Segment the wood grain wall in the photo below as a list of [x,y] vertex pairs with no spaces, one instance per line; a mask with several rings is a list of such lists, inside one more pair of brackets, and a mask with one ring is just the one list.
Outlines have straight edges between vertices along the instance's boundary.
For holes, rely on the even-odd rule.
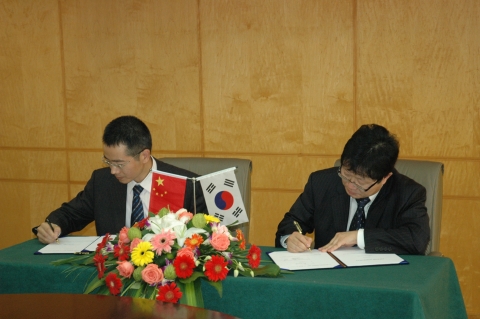
[[[155,156],[209,156],[250,158],[253,162],[251,229],[251,242],[261,245],[272,245],[277,224],[302,190],[310,172],[331,166],[340,155],[345,142],[362,123],[379,123],[396,133],[401,143],[401,158],[434,160],[445,163],[444,207],[441,240],[441,252],[454,260],[470,318],[480,317],[480,270],[480,240],[477,234],[480,223],[480,45],[480,2],[476,0],[261,0],[178,0],[174,1],[104,0],[0,0],[0,200],[1,204],[0,249],[32,238],[30,228],[41,222],[49,212],[81,190],[94,169],[101,166],[101,135],[105,124],[119,115],[132,114],[142,118],[152,130]],[[90,234],[95,231],[90,227],[81,233]]]

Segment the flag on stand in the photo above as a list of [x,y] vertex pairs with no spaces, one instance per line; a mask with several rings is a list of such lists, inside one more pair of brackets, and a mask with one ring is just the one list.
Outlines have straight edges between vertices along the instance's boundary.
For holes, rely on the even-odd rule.
[[184,201],[187,177],[154,170],[152,173],[152,180],[150,197],[149,212],[158,213],[160,209],[168,206],[171,211],[176,211],[184,206]]
[[223,225],[229,225],[238,220],[237,224],[248,222],[248,218],[234,172],[235,168],[234,167],[209,174],[196,178],[200,182],[207,207],[210,215],[217,217]]

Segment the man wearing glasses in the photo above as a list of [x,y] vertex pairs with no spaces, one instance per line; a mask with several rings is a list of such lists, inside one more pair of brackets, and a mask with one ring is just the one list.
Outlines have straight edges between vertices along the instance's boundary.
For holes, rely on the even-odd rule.
[[[104,154],[102,160],[107,167],[95,170],[83,191],[69,202],[63,204],[49,215],[44,223],[33,229],[41,243],[52,243],[60,236],[81,230],[94,220],[98,235],[118,233],[125,226],[130,227],[137,221],[147,217],[150,195],[152,170],[158,170],[169,173],[190,177],[199,176],[191,172],[160,161],[151,156],[152,140],[148,127],[140,120],[133,116],[123,116],[113,120],[106,126],[103,136],[103,150]],[[187,182],[185,193],[184,208],[193,213],[194,209],[193,186],[191,182]],[[196,199],[196,212],[208,213],[203,195],[202,189],[198,184],[195,189]],[[134,196],[134,188],[138,195]]]
[[394,167],[399,153],[399,142],[386,128],[375,124],[361,126],[345,145],[340,162],[340,167],[321,170],[311,174],[303,192],[279,224],[276,235],[275,246],[287,248],[289,252],[301,252],[310,248],[313,240],[303,234],[315,232],[314,247],[322,251],[333,251],[343,246],[350,247],[355,245],[369,253],[424,254],[430,238],[429,219],[425,205],[426,195],[425,188],[411,179],[397,172]]

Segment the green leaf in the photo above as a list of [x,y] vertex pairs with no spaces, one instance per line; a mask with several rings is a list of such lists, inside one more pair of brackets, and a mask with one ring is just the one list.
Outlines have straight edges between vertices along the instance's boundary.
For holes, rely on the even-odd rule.
[[220,298],[222,298],[223,294],[223,286],[221,281],[214,282],[212,281],[207,281],[208,283],[216,289],[219,294]]
[[253,270],[255,276],[278,277],[279,276],[281,271],[278,265],[274,264],[270,264],[265,266],[254,269]]
[[88,294],[92,292],[96,289],[102,286],[102,285],[105,286],[105,277],[101,278],[103,279],[98,279],[98,277],[95,277],[89,284],[86,288],[84,292],[84,294]]
[[179,282],[178,285],[183,293],[180,302],[182,304],[190,305],[191,306],[203,308],[204,306],[203,297],[201,289],[201,284],[200,279],[192,282],[187,283],[183,283]]
[[190,283],[198,279],[198,278],[205,277],[205,275],[201,272],[195,271],[189,278],[183,279],[179,279],[179,283],[180,282],[185,284]]
[[80,256],[69,257],[71,258],[62,259],[54,261],[51,262],[52,265],[57,266],[65,264],[85,264],[86,261],[89,261],[90,258],[92,263],[93,263],[93,256],[89,255],[78,255]]

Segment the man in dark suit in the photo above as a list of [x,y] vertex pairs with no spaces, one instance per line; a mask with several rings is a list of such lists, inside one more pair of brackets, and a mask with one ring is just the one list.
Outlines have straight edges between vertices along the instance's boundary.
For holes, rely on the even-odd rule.
[[[69,202],[63,204],[49,215],[45,222],[33,229],[41,243],[53,243],[59,236],[80,230],[95,220],[96,230],[98,235],[118,233],[125,226],[129,227],[135,222],[132,218],[133,212],[132,203],[135,199],[133,189],[135,185],[140,185],[144,189],[140,191],[140,200],[143,207],[143,213],[141,209],[137,218],[148,217],[148,212],[152,179],[152,170],[158,170],[169,173],[190,177],[198,177],[195,173],[161,162],[151,156],[152,140],[148,127],[138,118],[131,116],[122,116],[112,121],[106,126],[103,136],[103,149],[104,153],[103,162],[110,167],[95,170],[83,190]],[[193,182],[187,180],[183,207],[193,214],[194,210]],[[208,213],[201,188],[198,182],[195,188],[196,200],[196,212]]]
[[[350,247],[355,245],[369,253],[424,254],[430,238],[429,218],[425,207],[426,193],[425,188],[411,179],[397,172],[394,167],[399,153],[399,142],[386,128],[375,124],[361,126],[346,143],[342,154],[339,168],[329,168],[312,173],[302,193],[278,226],[275,242],[276,247],[284,247],[291,252],[301,252],[310,248],[313,239],[302,234],[315,232],[315,240],[314,247],[322,251],[333,251],[343,246]],[[296,227],[295,221],[300,228]]]

